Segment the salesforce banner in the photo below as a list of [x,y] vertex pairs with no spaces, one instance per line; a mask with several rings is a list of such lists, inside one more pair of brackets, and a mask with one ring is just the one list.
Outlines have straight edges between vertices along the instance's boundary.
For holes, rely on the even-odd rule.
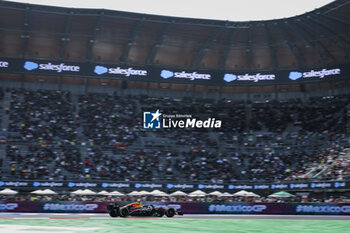
[[[157,207],[161,207],[166,208],[171,207],[176,210],[180,210],[185,214],[271,214],[316,215],[350,215],[350,203],[269,203],[256,203],[234,202],[222,202],[218,203],[200,202],[146,202],[143,204],[151,204]],[[107,203],[103,202],[62,202],[64,201],[54,202],[24,201],[0,201],[0,212],[26,212],[49,213],[107,213]],[[122,205],[127,204],[127,202],[123,202]]]
[[343,203],[206,203],[208,206],[208,213],[223,214],[278,214],[301,215],[350,215],[350,203],[347,204]]
[[350,76],[350,68],[349,64],[306,69],[300,70],[296,69],[290,70],[263,71],[259,72],[234,70],[235,71],[204,70],[184,69],[153,66],[132,66],[112,64],[101,64],[83,63],[63,61],[26,59],[6,58],[0,58],[0,73],[14,73],[40,75],[89,77],[151,82],[162,82],[207,85],[229,86],[242,85],[259,85],[288,84],[326,80],[332,80],[345,79]]
[[249,182],[245,183],[240,182],[229,184],[217,184],[195,183],[173,183],[133,182],[95,182],[57,181],[44,181],[40,180],[30,181],[22,180],[16,181],[0,180],[0,188],[6,188],[4,187],[13,188],[55,188],[66,189],[68,188],[73,189],[92,188],[114,189],[116,188],[121,189],[134,190],[151,189],[149,190],[160,189],[165,191],[176,190],[181,190],[188,192],[198,189],[209,191],[217,190],[224,191],[251,190],[310,190],[340,189],[350,189],[350,182],[340,181],[310,182],[294,182],[272,183],[253,183]]
[[0,201],[0,212],[33,212],[42,213],[46,212],[59,213],[106,213],[107,209],[106,203],[102,202],[65,202],[61,201],[57,202],[51,202],[29,201]]

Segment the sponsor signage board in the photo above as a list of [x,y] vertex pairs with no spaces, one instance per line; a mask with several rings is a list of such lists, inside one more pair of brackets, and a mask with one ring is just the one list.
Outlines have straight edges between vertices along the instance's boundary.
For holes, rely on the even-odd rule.
[[340,189],[350,189],[350,183],[345,181],[310,182],[294,182],[272,183],[243,183],[221,184],[195,183],[188,183],[184,184],[178,183],[162,183],[134,182],[86,182],[64,181],[46,181],[40,180],[32,181],[18,180],[12,181],[4,180],[0,180],[0,189],[4,187],[23,188],[37,188],[44,187],[73,189],[80,188],[109,188],[113,189],[117,188],[134,189],[134,188],[138,189],[142,188],[149,189],[185,189],[189,190],[193,189],[214,190],[265,190],[302,190],[306,189],[311,190]]
[[[210,202],[146,202],[142,204],[151,204],[156,207],[160,207],[167,208],[171,207],[176,210],[180,210],[185,214],[260,214],[278,214],[301,215],[350,215],[350,203],[258,203],[236,202],[220,202],[216,203]],[[0,201],[0,212],[23,212],[52,213],[107,213],[107,203],[103,202],[85,202],[81,201],[77,202],[62,201],[52,202],[30,201]],[[129,204],[127,202],[122,202],[121,205]]]
[[0,73],[15,73],[39,75],[68,76],[103,78],[135,81],[156,82],[176,83],[206,85],[223,86],[256,85],[290,84],[316,81],[345,79],[350,76],[350,68],[349,64],[306,69],[281,70],[265,71],[250,71],[232,70],[228,71],[216,70],[183,69],[155,66],[140,66],[109,64],[104,64],[77,62],[48,60],[44,60],[12,58],[0,58]]

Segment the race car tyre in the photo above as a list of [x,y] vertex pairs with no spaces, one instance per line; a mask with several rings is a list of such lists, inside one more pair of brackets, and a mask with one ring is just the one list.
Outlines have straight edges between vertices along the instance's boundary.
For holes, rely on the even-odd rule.
[[117,209],[109,209],[109,215],[112,217],[118,217],[119,215]]
[[156,209],[156,217],[163,217],[165,213],[166,212],[162,209]]
[[114,208],[114,205],[112,204],[108,204],[107,207],[108,210],[110,210]]
[[121,217],[127,217],[129,214],[129,210],[128,209],[124,207],[125,208],[120,208],[119,211]]
[[168,217],[173,217],[175,214],[175,210],[172,208],[170,208],[165,211],[165,215]]
[[152,205],[150,205],[150,210],[151,208],[150,212],[151,216],[153,216],[157,214],[157,212],[154,206]]

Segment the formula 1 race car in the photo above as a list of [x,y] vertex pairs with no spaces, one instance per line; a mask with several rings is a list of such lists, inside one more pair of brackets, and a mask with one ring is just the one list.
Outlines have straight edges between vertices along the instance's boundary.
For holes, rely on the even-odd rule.
[[116,203],[114,204],[108,204],[107,207],[110,216],[113,217],[119,217],[117,216],[124,217],[130,216],[149,217],[162,217],[165,215],[168,217],[172,217],[175,215],[183,215],[182,211],[177,211],[176,212],[174,208],[169,208],[165,209],[161,207],[157,207],[157,208],[152,205],[148,204],[149,205],[144,205],[143,206],[141,202],[136,202],[134,203],[130,203],[126,205],[122,206]]

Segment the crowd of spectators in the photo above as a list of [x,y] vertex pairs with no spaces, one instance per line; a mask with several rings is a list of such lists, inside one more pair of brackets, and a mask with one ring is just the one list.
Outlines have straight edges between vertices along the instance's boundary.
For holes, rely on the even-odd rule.
[[229,160],[226,155],[219,153],[215,153],[208,151],[203,148],[192,148],[189,152],[185,153],[182,157],[176,159],[176,164],[175,168],[179,171],[183,179],[192,182],[205,181],[213,183],[218,183],[231,182],[235,181],[239,179],[237,168],[233,165],[232,161]]
[[343,158],[336,161],[332,163],[330,168],[323,176],[323,178],[327,179],[331,179],[342,180],[346,177],[350,177],[350,159],[348,156],[347,158]]
[[[86,148],[87,154],[83,156],[80,151],[76,146],[61,147],[49,146],[44,146],[39,146],[8,146],[7,149],[7,159],[10,163],[11,173],[3,176],[12,178],[29,179],[47,179],[52,180],[56,179],[63,180],[95,179],[104,180],[117,180],[122,181],[139,180],[150,181],[159,177],[159,179],[170,179],[174,176],[168,169],[167,163],[172,160],[164,160],[164,162],[160,162],[160,158],[165,157],[164,151],[146,150],[141,150],[128,154],[107,156],[98,146],[90,147]],[[24,151],[22,147],[28,148],[28,151]]]
[[59,143],[62,144],[74,144],[80,142],[77,133],[77,128],[79,125],[74,114],[75,110],[75,105],[71,103],[70,92],[64,91],[51,91],[45,90],[31,91],[20,89],[11,89],[11,100],[9,116],[8,132],[19,134],[19,139],[25,143],[31,143],[33,142],[43,144]]
[[230,157],[225,154],[217,153],[198,147],[193,147],[188,151],[174,152],[159,149],[139,150],[132,153],[124,152],[124,154],[112,154],[106,155],[104,150],[97,146],[93,147],[88,147],[86,155],[82,156],[80,150],[75,146],[56,148],[52,146],[29,146],[25,154],[20,152],[19,146],[7,146],[7,158],[10,163],[11,173],[6,176],[15,178],[28,179],[59,179],[63,180],[70,179],[76,180],[83,179],[115,180],[124,181],[144,180],[142,181],[178,180],[195,183],[201,181],[212,183],[227,183],[239,180],[262,181],[274,181],[300,179],[309,178],[304,175],[315,165],[327,163],[331,165],[329,171],[323,175],[323,179],[346,179],[349,174],[349,158],[331,159],[331,153],[340,154],[340,147],[329,148],[325,151],[277,153],[267,151],[243,154],[236,152]]
[[53,161],[54,155],[50,149],[48,148],[30,145],[26,154],[21,154],[19,146],[7,146],[7,156],[10,164],[11,170],[11,176],[20,178],[21,179],[41,179],[45,178],[52,172],[49,168],[49,163]]
[[137,121],[135,102],[129,97],[121,97],[116,95],[94,94],[89,94],[85,95],[80,95],[78,104],[79,110],[79,114],[83,128],[83,134],[89,144],[100,145],[115,146],[121,148],[123,148],[132,143],[137,139],[137,133],[140,127]]
[[330,134],[337,133],[345,133],[346,129],[343,127],[346,123],[346,107],[349,103],[349,96],[343,95],[341,96],[313,97],[306,100],[298,99],[292,99],[285,101],[275,101],[260,103],[253,103],[252,106],[251,129],[257,131],[262,130],[270,132],[275,132],[282,133],[288,125],[300,126],[302,133],[307,132],[320,133],[326,131]]
[[338,151],[334,150],[328,151],[322,155],[324,155],[322,159],[320,164],[321,164],[318,175],[321,178],[327,180],[343,180],[350,176],[350,158],[349,149],[348,149],[344,151]]
[[303,103],[297,110],[298,114],[298,120],[303,130],[311,132],[322,132],[327,131],[328,134],[331,140],[333,135],[334,134],[341,133],[345,133],[347,129],[345,128],[347,121],[346,110],[346,106],[350,104],[349,96],[332,96],[330,97],[317,97],[311,98]]
[[[287,179],[290,180],[300,180],[312,178],[314,179],[331,180],[342,180],[349,179],[347,163],[346,164],[347,159],[350,154],[348,154],[349,150],[343,148],[339,145],[332,145],[334,146],[325,149],[321,151],[316,151],[305,158],[303,166],[300,166],[299,169],[292,171],[291,172]],[[345,157],[341,156],[344,154],[348,155]]]
[[251,111],[252,116],[250,122],[250,129],[257,131],[264,131],[281,133],[285,130],[289,123],[292,123],[296,113],[297,107],[300,103],[300,100],[292,99],[288,101],[273,101],[261,103],[253,103]]
[[286,198],[280,198],[264,196],[251,197],[227,196],[207,195],[203,197],[177,196],[166,196],[160,197],[150,195],[134,196],[126,195],[120,196],[98,195],[87,195],[89,196],[67,194],[61,193],[63,194],[49,195],[21,194],[13,195],[0,195],[0,201],[70,201],[74,202],[79,201],[90,201],[111,203],[114,202],[133,202],[137,201],[148,202],[209,202],[213,203],[232,202],[265,203],[349,203],[350,199],[348,196],[336,194],[328,194],[327,197],[323,197],[315,195],[308,196],[302,195]]
[[[314,98],[303,100],[274,101],[262,103],[253,103],[235,102],[227,99],[215,100],[186,98],[178,99],[142,96],[119,96],[115,94],[96,94],[74,95],[66,91],[52,91],[46,90],[30,91],[22,89],[9,89],[11,96],[10,103],[8,129],[10,139],[6,151],[6,159],[12,164],[6,175],[3,171],[3,176],[26,179],[44,178],[75,179],[88,179],[139,180],[152,181],[162,179],[196,182],[201,181],[216,183],[232,182],[236,180],[275,181],[297,178],[306,173],[314,163],[322,163],[332,150],[339,151],[344,148],[343,142],[348,138],[346,109],[349,104],[349,96],[341,96]],[[142,111],[154,111],[158,109],[167,114],[186,114],[205,121],[209,117],[220,119],[223,123],[221,129],[177,129],[145,130],[142,126]],[[334,162],[333,167],[324,177],[331,178],[345,178],[349,175],[348,160]]]

